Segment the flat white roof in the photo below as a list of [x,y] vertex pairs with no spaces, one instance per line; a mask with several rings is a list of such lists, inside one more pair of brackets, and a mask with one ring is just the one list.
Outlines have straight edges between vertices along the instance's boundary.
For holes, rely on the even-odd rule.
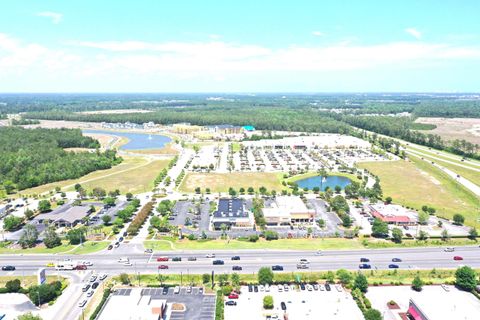
[[113,319],[132,320],[159,320],[159,311],[167,304],[166,300],[152,299],[150,295],[141,296],[141,288],[132,288],[128,295],[118,295],[112,294],[109,298],[104,308],[98,318],[98,320],[109,320]]
[[410,286],[388,286],[384,287],[369,287],[366,296],[371,302],[373,307],[381,312],[384,316],[384,320],[394,320],[401,319],[388,309],[387,304],[390,300],[394,300],[399,306],[401,312],[407,312],[409,305],[409,300],[412,299],[415,303],[430,320],[458,319],[467,320],[476,320],[480,318],[480,301],[473,294],[456,289],[454,286],[447,286],[450,291],[447,291],[440,286],[424,286],[422,292],[417,292],[411,289]]
[[290,213],[295,212],[305,212],[309,211],[309,210],[304,203],[300,197],[294,196],[280,196],[276,197],[275,202],[279,208],[289,211]]

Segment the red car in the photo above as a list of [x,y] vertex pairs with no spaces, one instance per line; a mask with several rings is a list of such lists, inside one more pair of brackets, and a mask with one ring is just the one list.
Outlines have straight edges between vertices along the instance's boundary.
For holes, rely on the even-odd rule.
[[233,292],[227,297],[230,299],[238,299],[239,297],[239,295],[237,293]]
[[454,256],[454,258],[452,259],[457,260],[463,260],[463,257],[459,256]]
[[160,257],[156,259],[158,260],[156,261],[169,261],[169,258],[167,257]]
[[87,266],[82,264],[78,264],[80,265],[77,265],[75,269],[78,270],[87,270]]
[[160,265],[159,264],[158,269],[168,269],[169,268],[168,265]]

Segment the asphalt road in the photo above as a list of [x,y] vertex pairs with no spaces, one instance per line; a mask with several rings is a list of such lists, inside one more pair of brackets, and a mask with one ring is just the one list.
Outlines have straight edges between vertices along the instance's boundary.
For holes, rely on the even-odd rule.
[[[359,250],[325,251],[319,256],[314,251],[258,250],[215,251],[216,257],[213,259],[204,257],[209,251],[154,252],[153,254],[139,253],[124,254],[113,251],[108,251],[101,254],[79,255],[56,255],[52,256],[40,255],[0,255],[0,265],[12,265],[16,266],[16,271],[10,272],[2,271],[0,274],[10,275],[19,274],[32,274],[49,262],[70,258],[75,261],[90,261],[94,265],[88,269],[112,275],[124,272],[131,273],[185,273],[198,274],[213,271],[224,273],[232,272],[232,266],[241,266],[244,270],[236,272],[243,273],[249,273],[256,272],[262,266],[282,265],[285,272],[295,271],[297,264],[301,258],[309,259],[310,267],[301,271],[334,270],[342,268],[353,270],[357,270],[360,263],[360,258],[368,258],[373,269],[388,269],[389,264],[398,264],[401,269],[455,268],[465,264],[480,269],[480,247],[470,247],[457,247],[454,252],[445,252],[443,248],[432,247],[428,248]],[[161,256],[182,257],[182,262],[157,262],[156,259]],[[117,261],[122,257],[128,257],[133,266],[126,266]],[[212,261],[217,259],[224,260],[225,265],[213,265]],[[240,256],[241,260],[232,262],[231,257],[236,255]],[[160,264],[169,265],[168,269],[157,269]],[[453,260],[453,256],[461,256],[464,260],[457,261]],[[187,261],[188,257],[196,257],[198,261]],[[403,262],[392,262],[392,258],[400,258]],[[47,268],[47,273],[55,273],[54,268]]]

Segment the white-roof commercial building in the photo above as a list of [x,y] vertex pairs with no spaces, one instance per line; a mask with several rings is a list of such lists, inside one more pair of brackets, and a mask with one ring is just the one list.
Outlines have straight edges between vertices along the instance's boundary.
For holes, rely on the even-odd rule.
[[315,135],[291,137],[287,137],[280,139],[268,139],[256,141],[245,141],[241,143],[246,146],[282,149],[310,149],[321,148],[325,149],[344,148],[355,148],[368,149],[372,146],[369,142],[352,136],[335,134],[321,134],[319,135]]
[[262,211],[265,219],[268,226],[278,226],[299,223],[310,223],[314,221],[316,211],[307,207],[300,197],[294,196],[278,196],[272,201],[267,201]]

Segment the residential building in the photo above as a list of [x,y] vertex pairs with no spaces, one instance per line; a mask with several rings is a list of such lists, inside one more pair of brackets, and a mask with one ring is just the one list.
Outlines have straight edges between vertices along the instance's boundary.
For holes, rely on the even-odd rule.
[[245,203],[243,199],[233,198],[221,198],[219,200],[217,210],[213,214],[212,221],[212,225],[215,230],[220,230],[223,224],[230,228],[252,228],[254,223],[253,214],[245,208]]

